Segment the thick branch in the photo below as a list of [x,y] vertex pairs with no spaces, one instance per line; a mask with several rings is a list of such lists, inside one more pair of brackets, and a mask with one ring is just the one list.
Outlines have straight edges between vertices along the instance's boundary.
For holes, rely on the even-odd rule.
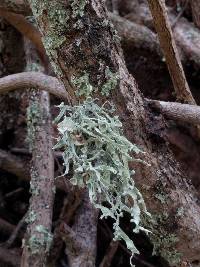
[[60,81],[56,78],[46,75],[40,72],[24,72],[22,73],[21,73],[9,75],[0,79],[0,94],[9,92],[14,90],[21,89],[33,88],[46,91],[54,95],[63,99],[66,99],[66,91],[64,87]]
[[191,104],[195,104],[195,101],[190,91],[179,56],[175,41],[172,32],[169,20],[167,14],[165,4],[163,0],[148,0],[149,5],[152,15],[154,19],[154,23],[160,42],[166,61],[170,74],[173,83],[177,98],[187,103]]

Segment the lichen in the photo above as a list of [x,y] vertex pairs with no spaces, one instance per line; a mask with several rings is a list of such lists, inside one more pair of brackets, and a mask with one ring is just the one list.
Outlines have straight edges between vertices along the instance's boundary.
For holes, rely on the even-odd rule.
[[27,109],[27,136],[26,141],[28,142],[29,146],[29,150],[32,151],[34,147],[34,141],[36,132],[36,128],[39,121],[41,117],[41,111],[39,103],[35,101],[31,101],[31,102]]
[[89,81],[89,77],[88,73],[86,73],[78,78],[74,76],[71,77],[71,82],[76,88],[76,95],[79,96],[89,97],[93,91],[93,88]]
[[48,229],[42,225],[37,225],[35,228],[35,232],[41,233],[40,234],[39,236],[35,234],[34,234],[28,239],[27,246],[31,251],[32,254],[36,254],[40,252],[42,246],[43,248],[44,246],[46,254],[48,252],[49,252],[50,247],[52,243],[52,240],[53,238],[51,233],[49,233]]
[[[130,156],[129,152],[137,154],[142,152],[137,146],[131,143],[123,136],[122,125],[118,117],[113,115],[113,109],[108,109],[103,106],[99,106],[91,99],[87,99],[84,103],[73,107],[62,104],[59,106],[60,112],[56,120],[58,124],[58,129],[59,133],[58,142],[54,149],[63,149],[63,157],[65,169],[64,175],[69,172],[69,166],[72,165],[74,174],[70,181],[73,185],[81,187],[87,187],[89,191],[89,195],[91,203],[102,212],[101,218],[111,217],[114,221],[113,227],[115,240],[124,240],[129,250],[133,253],[139,253],[133,242],[120,227],[120,220],[124,213],[129,213],[131,217],[131,223],[133,223],[133,232],[137,233],[141,230],[146,231],[140,224],[140,217],[141,213],[148,215],[142,195],[136,187],[132,178],[134,171],[129,169],[128,161],[143,161]],[[107,201],[107,207],[105,204]]]
[[114,89],[115,89],[118,83],[119,78],[118,74],[111,71],[108,66],[106,66],[105,73],[106,82],[104,84],[101,89],[101,94],[107,96],[109,96],[110,92]]
[[145,227],[148,227],[149,230],[151,230],[151,234],[149,236],[150,240],[154,246],[152,254],[155,255],[159,255],[165,259],[169,264],[173,266],[178,264],[179,262],[180,264],[181,257],[182,255],[175,248],[178,241],[178,240],[177,236],[173,233],[169,233],[168,231],[169,225],[169,215],[165,212],[162,213],[164,214],[153,214],[151,218],[145,217],[142,218],[142,221]]
[[73,18],[77,18],[78,16],[83,17],[86,4],[87,4],[87,0],[71,0],[70,3],[71,3],[72,11],[72,16]]
[[36,218],[37,220],[37,215],[35,211],[30,211],[29,210],[28,215],[25,220],[26,223],[31,223],[35,222]]

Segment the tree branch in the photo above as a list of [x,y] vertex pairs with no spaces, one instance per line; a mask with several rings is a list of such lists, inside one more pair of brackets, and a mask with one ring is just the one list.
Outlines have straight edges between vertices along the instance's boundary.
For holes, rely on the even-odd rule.
[[179,56],[177,48],[175,43],[167,13],[165,4],[163,0],[148,0],[149,5],[154,21],[154,23],[160,42],[166,61],[170,74],[173,83],[177,98],[189,104],[195,104],[195,101],[190,91]]
[[42,61],[46,66],[47,64],[46,53],[42,42],[41,39],[41,35],[40,33],[35,26],[34,26],[29,22],[27,20],[23,15],[17,14],[3,10],[0,7],[0,17],[4,18],[7,21],[14,27],[23,35],[32,42],[33,42],[39,54]]
[[157,110],[167,117],[174,120],[185,122],[191,124],[197,125],[200,124],[200,107],[195,105],[183,104],[175,102],[167,102],[155,100],[150,100],[148,99],[147,101],[150,105],[151,107],[156,109]]
[[[29,94],[29,105],[27,113],[28,121],[27,123],[29,146],[32,152],[30,192],[31,193],[30,204],[27,219],[28,225],[23,248],[21,263],[21,267],[31,267],[46,266],[47,258],[49,252],[52,240],[51,230],[52,226],[52,220],[54,197],[55,192],[54,183],[54,159],[52,149],[53,145],[52,138],[52,124],[51,120],[49,94],[45,91],[38,91],[34,89]],[[25,38],[25,49],[27,69],[32,69],[37,64],[38,71],[44,70],[38,62],[39,59],[35,49],[29,41]]]
[[21,73],[9,75],[0,79],[0,94],[5,93],[7,93],[14,90],[21,89],[33,88],[46,91],[54,95],[63,99],[66,99],[66,91],[64,87],[60,81],[56,78],[46,75],[40,72],[25,72]]

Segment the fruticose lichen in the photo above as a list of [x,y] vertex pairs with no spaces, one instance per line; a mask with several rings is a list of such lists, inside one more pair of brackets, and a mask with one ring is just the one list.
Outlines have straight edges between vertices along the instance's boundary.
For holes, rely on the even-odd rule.
[[133,253],[139,253],[133,242],[120,227],[120,219],[125,213],[129,213],[131,217],[131,222],[133,225],[133,232],[137,233],[141,230],[149,232],[140,225],[140,217],[141,213],[149,214],[146,209],[142,195],[136,187],[132,178],[134,171],[129,169],[128,161],[142,161],[130,156],[130,153],[138,154],[142,151],[135,145],[131,143],[123,136],[122,125],[118,117],[113,115],[113,109],[106,108],[105,105],[100,106],[93,100],[89,98],[82,104],[73,107],[64,105],[63,103],[59,106],[60,112],[56,120],[58,124],[58,129],[59,133],[58,142],[54,149],[62,149],[65,169],[64,175],[69,172],[69,166],[73,165],[73,176],[70,180],[71,183],[80,187],[87,187],[91,203],[102,212],[101,218],[108,217],[113,218],[114,240],[125,240],[128,249]]

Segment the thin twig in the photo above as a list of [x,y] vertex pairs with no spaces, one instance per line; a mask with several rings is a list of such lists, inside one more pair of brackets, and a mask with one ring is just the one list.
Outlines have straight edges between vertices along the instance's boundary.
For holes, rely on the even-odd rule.
[[153,17],[156,30],[158,34],[159,39],[166,61],[170,74],[174,87],[176,94],[178,99],[186,103],[191,104],[196,104],[188,85],[180,59],[174,38],[167,13],[165,4],[163,0],[148,0],[149,6]]

